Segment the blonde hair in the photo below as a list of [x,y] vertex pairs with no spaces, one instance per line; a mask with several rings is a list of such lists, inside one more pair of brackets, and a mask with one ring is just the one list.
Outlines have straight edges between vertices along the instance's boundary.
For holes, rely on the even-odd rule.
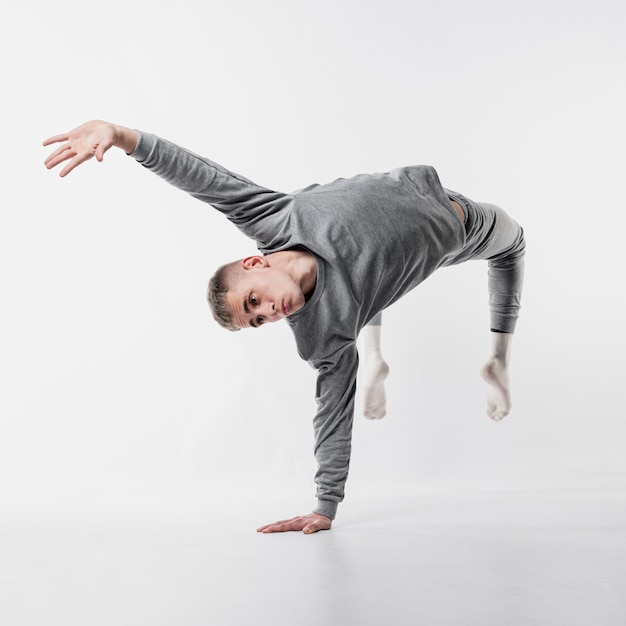
[[212,312],[212,315],[219,325],[231,331],[237,331],[241,329],[233,323],[231,308],[226,300],[226,295],[229,289],[238,279],[241,275],[241,260],[225,264],[219,267],[209,281],[207,292],[207,300]]

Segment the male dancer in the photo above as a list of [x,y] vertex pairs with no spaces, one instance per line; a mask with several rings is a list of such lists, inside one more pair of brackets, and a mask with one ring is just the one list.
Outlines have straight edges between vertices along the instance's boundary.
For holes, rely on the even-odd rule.
[[[316,394],[318,409],[314,419],[317,493],[318,505],[312,513],[260,527],[261,533],[300,530],[307,533],[330,529],[347,480],[358,360],[355,340],[361,330],[376,319],[380,312],[408,292],[438,268],[474,259],[487,259],[493,353],[481,373],[489,388],[487,415],[497,422],[507,415],[511,406],[508,375],[511,341],[519,311],[523,274],[524,239],[522,228],[497,206],[474,202],[460,194],[443,188],[434,169],[429,166],[406,166],[384,174],[362,175],[324,185],[313,185],[293,194],[277,192],[257,185],[211,161],[153,135],[101,121],[92,121],[64,134],[47,139],[43,145],[64,142],[45,162],[48,169],[69,160],[61,172],[61,177],[94,155],[99,162],[110,147],[118,147],[168,182],[217,208],[245,234],[256,241],[261,253],[222,266],[210,280],[208,298],[216,321],[232,331],[285,319],[294,332],[299,354],[318,371]],[[372,417],[385,413],[380,391],[385,369],[378,360]],[[371,353],[376,353],[379,326],[370,327]]]

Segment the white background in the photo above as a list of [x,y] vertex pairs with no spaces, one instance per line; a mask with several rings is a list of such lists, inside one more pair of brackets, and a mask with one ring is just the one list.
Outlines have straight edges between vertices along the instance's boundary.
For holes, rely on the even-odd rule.
[[355,416],[353,464],[346,498],[376,510],[375,495],[434,489],[505,489],[544,485],[613,487],[625,481],[623,384],[625,343],[624,239],[625,52],[623,3],[616,1],[429,1],[153,1],[20,2],[4,10],[0,26],[0,100],[2,129],[0,227],[0,507],[3,518],[118,514],[202,506],[222,516],[234,505],[277,496],[279,504],[261,509],[273,517],[306,512],[314,505],[312,431],[314,372],[299,359],[286,324],[232,335],[213,324],[203,298],[207,279],[218,264],[253,252],[255,247],[218,213],[161,182],[122,153],[109,153],[102,165],[92,161],[62,180],[43,167],[42,140],[96,117],[161,134],[269,187],[290,191],[310,183],[416,163],[434,164],[445,186],[504,207],[524,226],[528,240],[525,294],[513,354],[513,412],[502,424],[492,424],[484,414],[484,388],[477,372],[489,348],[485,263],[442,270],[385,314],[384,352],[391,365],[388,417],[376,424]]

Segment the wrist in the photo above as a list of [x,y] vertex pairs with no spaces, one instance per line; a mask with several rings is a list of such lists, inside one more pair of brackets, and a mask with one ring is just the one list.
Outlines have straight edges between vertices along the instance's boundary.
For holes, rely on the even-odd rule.
[[137,144],[139,137],[139,133],[135,130],[121,126],[113,125],[114,133],[114,145],[123,150],[127,155],[133,152]]

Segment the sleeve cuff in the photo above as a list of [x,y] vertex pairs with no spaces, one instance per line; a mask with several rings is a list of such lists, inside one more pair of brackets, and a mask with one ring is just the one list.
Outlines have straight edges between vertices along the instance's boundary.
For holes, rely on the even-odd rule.
[[139,135],[138,141],[133,151],[128,155],[141,163],[147,160],[156,145],[157,141],[156,136],[138,131]]
[[334,521],[337,511],[338,503],[334,501],[318,499],[318,504],[313,512],[327,517]]

